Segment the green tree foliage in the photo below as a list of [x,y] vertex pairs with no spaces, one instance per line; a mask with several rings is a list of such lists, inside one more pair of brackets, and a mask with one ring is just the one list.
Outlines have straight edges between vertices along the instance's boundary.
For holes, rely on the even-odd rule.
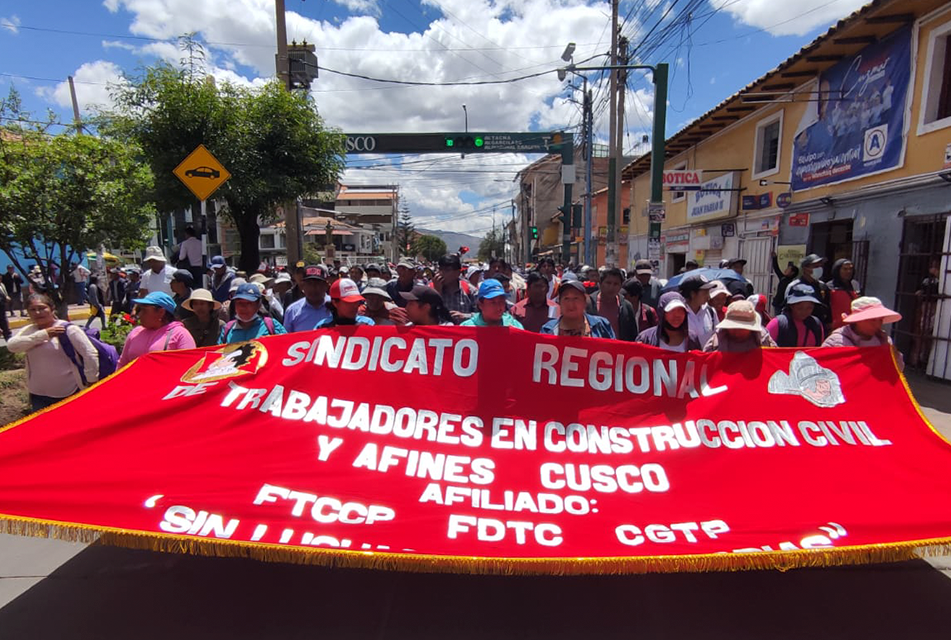
[[416,255],[422,255],[427,261],[434,261],[447,253],[448,249],[446,243],[441,239],[436,236],[428,235],[422,235],[417,238],[412,249]]
[[478,259],[481,261],[487,261],[493,257],[500,257],[504,255],[504,250],[505,246],[504,239],[504,232],[494,229],[487,233],[480,243],[478,253]]
[[[24,276],[32,263],[40,266],[46,285],[58,307],[63,308],[61,292],[71,262],[79,259],[79,252],[101,245],[131,249],[144,246],[155,210],[148,198],[154,184],[151,169],[141,162],[141,150],[134,145],[97,137],[70,134],[50,135],[43,130],[24,126],[18,96],[12,95],[0,103],[0,115],[7,124],[0,131],[0,248]],[[61,268],[53,279],[49,265],[54,262]]]
[[332,185],[343,170],[344,136],[326,129],[311,99],[302,92],[288,93],[277,80],[255,90],[202,78],[193,40],[186,39],[183,49],[189,54],[178,68],[163,64],[145,69],[142,75],[114,88],[113,97],[118,107],[101,117],[101,129],[140,144],[155,175],[155,202],[161,212],[192,206],[197,201],[171,171],[201,143],[231,172],[231,178],[212,196],[226,201],[225,211],[238,231],[242,249],[239,268],[253,273],[259,263],[259,221],[272,222],[278,204],[325,189]]
[[415,230],[408,206],[405,202],[400,204],[399,215],[395,236],[399,251],[401,255],[405,255],[409,254],[412,247]]

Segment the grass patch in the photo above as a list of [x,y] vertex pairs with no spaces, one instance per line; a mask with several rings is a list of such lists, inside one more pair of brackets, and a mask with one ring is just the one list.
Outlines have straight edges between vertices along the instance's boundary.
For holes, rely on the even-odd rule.
[[10,352],[5,346],[0,348],[0,371],[5,371],[23,369],[25,366],[25,358],[23,354],[15,353]]

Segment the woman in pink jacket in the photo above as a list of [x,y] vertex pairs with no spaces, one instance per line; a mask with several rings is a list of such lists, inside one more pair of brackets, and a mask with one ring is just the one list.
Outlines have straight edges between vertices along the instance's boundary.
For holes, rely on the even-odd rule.
[[898,313],[885,307],[880,299],[873,297],[866,296],[857,298],[851,302],[851,314],[841,313],[842,326],[831,333],[823,343],[822,347],[876,347],[890,344],[900,371],[905,367],[902,355],[896,350],[890,338],[882,329],[884,324],[898,322],[902,316]]
[[151,292],[146,297],[131,300],[137,306],[139,326],[133,329],[126,338],[118,364],[119,369],[147,352],[183,349],[191,349],[196,347],[193,337],[180,321],[175,320],[174,315],[176,304],[171,296],[163,292]]

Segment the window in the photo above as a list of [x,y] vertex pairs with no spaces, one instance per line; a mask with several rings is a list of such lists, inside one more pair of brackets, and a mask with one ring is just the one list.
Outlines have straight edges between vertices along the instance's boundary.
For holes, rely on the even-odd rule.
[[754,149],[754,168],[753,179],[775,174],[779,172],[779,153],[780,149],[783,117],[783,111],[780,111],[762,120],[757,124]]
[[930,35],[925,69],[922,105],[918,133],[920,134],[951,126],[951,29],[950,22],[935,29]]
[[262,234],[260,237],[260,249],[275,249],[275,236],[271,234]]
[[[671,202],[679,202],[684,200],[686,196],[686,192],[682,191],[671,191]],[[683,162],[671,168],[674,170],[687,170],[687,162]]]

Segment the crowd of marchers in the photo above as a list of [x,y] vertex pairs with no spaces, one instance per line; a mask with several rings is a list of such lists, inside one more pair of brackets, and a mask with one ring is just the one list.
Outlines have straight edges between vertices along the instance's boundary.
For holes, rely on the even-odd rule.
[[[6,273],[0,291],[11,315],[16,312],[15,296],[31,322],[8,338],[8,349],[26,354],[31,405],[34,411],[48,407],[97,381],[100,376],[149,352],[236,343],[272,335],[351,325],[511,327],[543,334],[637,342],[677,353],[692,350],[738,352],[771,347],[865,347],[893,345],[882,326],[901,318],[876,298],[864,296],[850,260],[836,260],[826,281],[821,280],[825,260],[813,254],[781,271],[774,255],[773,266],[780,280],[776,292],[755,292],[743,273],[744,259],[725,260],[717,269],[701,269],[690,263],[670,282],[657,279],[650,261],[638,260],[630,277],[622,268],[558,265],[549,257],[518,270],[501,258],[465,267],[457,254],[447,254],[431,265],[405,259],[396,264],[331,265],[298,263],[289,269],[276,270],[265,265],[253,275],[233,270],[221,256],[212,258],[205,268],[174,269],[160,247],[149,247],[141,267],[116,267],[98,275],[77,264],[71,268],[78,295],[93,308],[85,329],[57,318],[52,301],[35,282],[14,290]],[[120,317],[134,323],[113,366],[106,366],[111,355],[98,339],[98,329]]]

